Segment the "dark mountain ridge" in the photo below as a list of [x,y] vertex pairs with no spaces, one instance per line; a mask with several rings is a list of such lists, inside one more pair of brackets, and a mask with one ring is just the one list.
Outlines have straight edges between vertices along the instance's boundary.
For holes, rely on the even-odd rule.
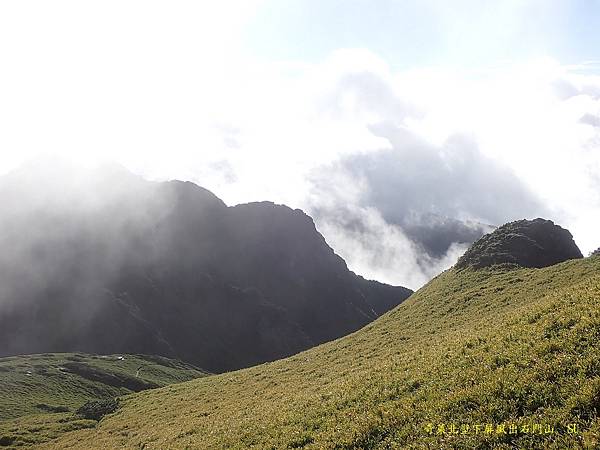
[[93,353],[143,353],[177,357],[216,373],[277,359],[355,331],[403,301],[413,291],[366,280],[349,271],[344,261],[332,250],[317,231],[311,218],[301,211],[268,202],[253,203],[229,207],[209,191],[189,182],[148,182],[116,167],[74,175],[70,170],[37,165],[0,178],[0,202],[4,210],[0,226],[0,332],[0,355],[66,351],[81,351]]

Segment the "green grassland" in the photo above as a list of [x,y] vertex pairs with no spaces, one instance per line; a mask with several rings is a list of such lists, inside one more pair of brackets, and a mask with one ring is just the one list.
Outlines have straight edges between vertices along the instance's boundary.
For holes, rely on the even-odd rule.
[[[394,448],[403,449],[540,448],[559,449],[598,448],[600,444],[600,256],[540,269],[495,268],[444,272],[394,310],[358,332],[281,361],[123,396],[120,409],[97,423],[78,419],[70,413],[44,413],[3,421],[1,437],[10,425],[14,433],[26,431],[45,448],[214,449],[229,448],[322,448],[341,449]],[[81,402],[60,387],[42,384],[26,403],[44,403],[74,407]],[[24,363],[34,369],[35,360],[12,358],[7,363],[15,368]],[[25,397],[3,386],[2,398]],[[469,432],[449,433],[452,425],[471,427]],[[493,433],[484,432],[486,423],[494,426]],[[509,426],[517,426],[518,433],[511,434]],[[34,375],[22,375],[21,381],[29,380]],[[6,371],[0,377],[6,387]]]
[[58,353],[0,358],[0,446],[19,446],[43,442],[56,437],[65,432],[95,426],[97,421],[83,419],[73,413],[89,400],[116,398],[130,393],[164,386],[197,378],[207,374],[192,366],[172,359],[139,355],[112,355],[62,354]]
[[[343,449],[395,448],[402,449],[542,448],[557,449],[594,448],[600,447],[600,257],[592,257],[541,269],[501,268],[457,271],[453,269],[443,273],[394,310],[355,334],[273,363],[130,395],[123,399],[121,409],[100,421],[97,427],[63,434],[61,438],[45,445],[50,448],[111,448],[146,449],[272,448]],[[462,431],[452,433],[452,424]]]

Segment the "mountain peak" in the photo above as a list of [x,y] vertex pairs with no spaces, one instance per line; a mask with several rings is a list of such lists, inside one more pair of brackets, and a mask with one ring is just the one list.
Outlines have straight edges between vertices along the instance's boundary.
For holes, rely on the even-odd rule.
[[539,268],[550,266],[571,259],[578,259],[583,257],[570,232],[548,220],[539,218],[532,220],[521,220],[508,223],[500,227],[491,233],[487,234],[473,244],[469,249],[459,260],[455,267],[460,270],[468,267],[481,268],[502,264],[508,264],[517,265],[522,267]]
[[61,350],[100,353],[140,353],[170,356],[193,362],[213,372],[232,370],[284,357],[357,330],[406,299],[411,291],[367,281],[353,274],[318,232],[311,218],[302,211],[265,201],[229,207],[213,193],[193,183],[181,181],[152,182],[115,167],[85,173],[47,165],[0,178],[0,198],[3,202],[3,218],[0,224],[0,330],[0,356]]

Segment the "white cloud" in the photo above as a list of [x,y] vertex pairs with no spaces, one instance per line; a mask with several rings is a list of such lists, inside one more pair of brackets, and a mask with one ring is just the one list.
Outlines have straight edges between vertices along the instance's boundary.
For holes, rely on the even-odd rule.
[[329,244],[335,249],[340,249],[342,255],[347,262],[350,269],[369,279],[374,279],[391,284],[401,284],[408,287],[419,287],[429,280],[433,276],[438,273],[438,269],[445,269],[453,263],[451,262],[445,267],[438,267],[447,264],[446,257],[442,261],[431,259],[420,260],[421,252],[411,240],[405,235],[400,227],[389,224],[381,216],[380,212],[373,208],[363,208],[351,205],[345,212],[347,222],[356,221],[360,223],[360,227],[354,228],[346,226],[341,226],[329,216],[323,217],[318,223],[318,229],[327,239]]
[[[592,229],[598,225],[600,156],[599,130],[580,121],[585,114],[596,115],[600,110],[600,102],[595,90],[600,84],[598,77],[581,73],[578,68],[565,67],[552,60],[544,59],[525,64],[502,67],[474,78],[468,73],[457,79],[455,74],[446,75],[443,71],[424,83],[413,79],[423,92],[432,82],[440,95],[422,96],[426,99],[428,114],[424,120],[414,122],[413,126],[420,134],[438,142],[459,131],[472,136],[481,150],[491,157],[511,167],[521,180],[553,210],[553,217],[571,229],[584,252],[598,245],[599,238]],[[556,90],[557,81],[574,89],[570,95],[562,95]],[[404,74],[399,74],[399,83],[406,79]]]
[[[311,204],[311,173],[346,156],[393,148],[389,138],[373,132],[373,125],[383,123],[404,129],[438,149],[453,135],[466,136],[484,156],[511,169],[525,185],[547,205],[555,219],[571,229],[585,253],[600,245],[597,229],[600,218],[600,130],[581,117],[600,117],[600,77],[590,74],[587,67],[565,66],[549,58],[479,69],[419,68],[394,72],[384,60],[366,49],[341,49],[322,62],[254,60],[243,42],[243,28],[253,15],[259,1],[231,0],[216,3],[136,1],[91,3],[71,1],[47,2],[3,2],[0,6],[0,144],[0,172],[39,152],[53,152],[88,163],[111,158],[148,177],[192,179],[231,203],[268,199],[303,208]],[[365,236],[335,235],[326,221],[317,224],[338,251],[359,271],[396,283],[417,285],[432,272],[399,273],[400,258],[409,266],[417,263],[410,244],[399,230],[387,228],[380,211],[355,209],[371,226],[368,236],[382,235],[390,251],[377,261],[364,257]],[[348,180],[348,190],[370,189],[358,180]]]
[[[167,159],[203,157],[203,151],[211,155],[219,151],[219,137],[212,131],[211,120],[218,114],[217,107],[227,102],[226,92],[239,81],[236,74],[244,59],[239,40],[243,24],[251,17],[256,1],[226,0],[216,3],[201,2],[109,1],[99,3],[68,1],[3,2],[0,6],[0,59],[4,68],[0,71],[0,122],[2,126],[2,167],[13,165],[17,155],[31,155],[37,152],[54,152],[84,161],[118,158],[132,166],[164,165]],[[171,163],[165,167],[177,170],[179,165]]]

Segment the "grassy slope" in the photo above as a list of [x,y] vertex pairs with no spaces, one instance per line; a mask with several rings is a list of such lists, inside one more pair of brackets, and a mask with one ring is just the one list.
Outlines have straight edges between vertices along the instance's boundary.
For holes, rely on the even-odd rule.
[[90,399],[114,398],[137,390],[191,380],[206,374],[192,366],[170,359],[138,355],[124,355],[98,356],[82,354],[42,354],[0,358],[0,446],[10,442],[14,445],[39,442],[73,429],[95,426],[95,422],[79,419],[71,413]]
[[[89,448],[91,441],[99,448],[341,448],[571,448],[599,446],[600,372],[600,258],[590,258],[541,269],[445,272],[396,309],[360,331],[349,336],[277,362],[132,395],[124,399],[122,410],[101,420],[97,428],[68,433],[49,447]],[[521,425],[540,422],[557,426],[553,435],[428,435],[423,428],[430,422],[481,424],[511,422]],[[582,432],[569,436],[564,427],[575,421]]]

